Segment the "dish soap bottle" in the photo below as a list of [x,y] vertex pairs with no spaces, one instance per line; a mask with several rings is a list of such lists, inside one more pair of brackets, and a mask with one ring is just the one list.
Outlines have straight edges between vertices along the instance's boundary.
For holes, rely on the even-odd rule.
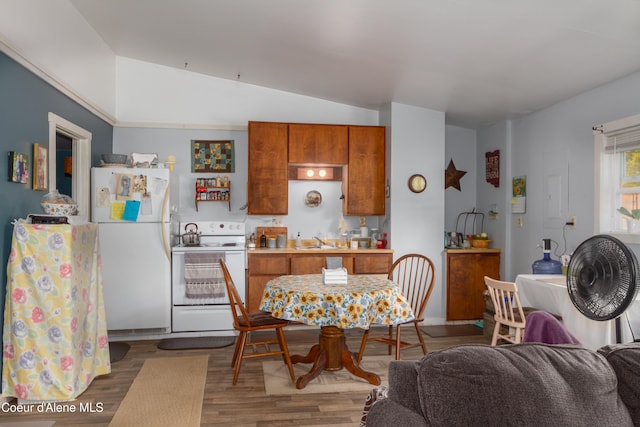
[[264,232],[264,230],[262,234],[260,237],[260,246],[261,248],[265,248],[267,245],[267,241],[266,236]]
[[302,239],[299,231],[296,238],[296,248],[298,248],[302,247]]

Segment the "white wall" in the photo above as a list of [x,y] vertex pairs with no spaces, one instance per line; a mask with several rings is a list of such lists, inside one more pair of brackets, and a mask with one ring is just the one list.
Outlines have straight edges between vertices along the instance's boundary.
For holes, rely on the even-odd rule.
[[3,0],[0,16],[0,48],[13,58],[51,83],[57,83],[58,87],[81,104],[86,106],[82,99],[88,100],[99,113],[104,113],[107,120],[115,118],[115,55],[72,5],[67,0],[47,1],[25,0]]
[[476,207],[476,183],[477,179],[476,175],[477,163],[476,131],[469,129],[447,125],[445,128],[445,141],[446,139],[444,165],[443,170],[448,165],[450,160],[453,160],[457,170],[465,171],[467,172],[460,181],[461,187],[460,191],[452,187],[445,189],[445,231],[462,231],[463,226],[461,224],[459,230],[456,229],[458,216],[463,212],[469,212]]
[[201,125],[228,128],[246,128],[248,120],[289,122],[378,125],[378,111],[370,110],[248,84],[242,82],[222,79],[127,58],[117,57],[117,117],[120,124],[135,123],[157,128],[159,124],[190,127]]
[[[508,141],[508,130],[510,126],[510,122],[502,122],[483,129],[478,134],[476,160],[477,171],[476,176],[476,183],[477,211],[485,214],[484,228],[492,241],[491,247],[501,249],[501,278],[507,277],[510,263],[510,251],[507,222],[510,217],[511,203],[511,179],[509,168],[510,151]],[[485,153],[495,151],[500,150],[500,183],[498,189],[486,181]],[[491,219],[488,214],[489,206],[494,204],[498,207],[498,215],[496,219]]]
[[[381,112],[381,124],[386,125],[390,134],[391,151],[388,166],[390,181],[390,190],[389,239],[395,258],[408,253],[421,253],[430,258],[434,263],[436,271],[436,285],[424,315],[426,324],[444,324],[445,314],[445,306],[443,249],[445,200],[444,193],[445,120],[444,113],[422,108],[393,103]],[[416,194],[410,191],[407,184],[409,176],[416,173],[424,175],[429,185],[424,192]]]
[[[512,217],[507,223],[511,237],[511,274],[506,279],[514,279],[518,273],[531,273],[531,264],[542,257],[541,249],[536,249],[542,238],[550,238],[559,243],[561,253],[564,246],[569,254],[583,241],[594,234],[594,140],[591,126],[640,113],[640,72],[607,84],[512,122],[510,136],[512,147],[511,176],[527,175],[527,212],[523,215],[524,225],[520,230]],[[566,230],[566,246],[563,237],[562,228],[544,221],[544,153],[555,152],[566,149],[568,174],[567,193],[567,214],[577,216],[577,228]],[[484,140],[487,129],[478,131],[479,140]]]

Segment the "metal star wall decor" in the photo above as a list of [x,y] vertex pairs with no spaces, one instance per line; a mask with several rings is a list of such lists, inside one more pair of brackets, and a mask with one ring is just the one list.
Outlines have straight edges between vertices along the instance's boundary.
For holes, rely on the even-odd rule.
[[445,190],[449,187],[454,187],[461,192],[460,179],[468,172],[464,171],[457,170],[454,164],[452,159],[451,159],[447,168],[445,171]]

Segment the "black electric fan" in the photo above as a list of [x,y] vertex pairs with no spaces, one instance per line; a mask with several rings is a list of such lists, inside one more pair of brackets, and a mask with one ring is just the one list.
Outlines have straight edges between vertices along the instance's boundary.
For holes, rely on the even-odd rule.
[[621,343],[620,317],[634,301],[638,292],[640,276],[640,272],[636,256],[627,246],[615,237],[608,235],[596,235],[581,243],[574,252],[569,263],[567,273],[567,289],[571,300],[575,307],[587,318],[598,321],[616,320],[616,342]]

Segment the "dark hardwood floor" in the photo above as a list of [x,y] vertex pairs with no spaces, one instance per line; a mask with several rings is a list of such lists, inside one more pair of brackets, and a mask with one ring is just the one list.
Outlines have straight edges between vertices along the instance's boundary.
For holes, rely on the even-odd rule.
[[[359,392],[270,396],[265,395],[261,361],[269,359],[257,359],[244,362],[236,387],[232,385],[233,371],[230,364],[234,346],[219,349],[199,350],[160,350],[156,348],[157,341],[129,341],[131,348],[125,357],[112,365],[112,374],[96,378],[89,388],[74,403],[86,402],[101,403],[103,408],[102,412],[88,413],[37,413],[23,414],[0,412],[0,423],[50,420],[55,421],[55,426],[107,426],[111,420],[145,360],[152,358],[204,354],[209,354],[209,364],[202,409],[201,426],[207,426],[262,427],[279,426],[357,426],[367,393]],[[317,342],[318,329],[298,327],[291,330],[285,330],[291,354],[305,354],[311,346]],[[482,336],[432,338],[424,334],[429,352],[464,343],[476,343],[489,344],[489,340]],[[351,351],[358,351],[362,330],[347,330],[347,343]],[[365,355],[387,355],[387,346],[369,341]],[[403,351],[402,359],[418,359],[423,356],[419,347]],[[405,327],[403,331],[403,337],[412,340],[416,337],[412,327]],[[375,328],[371,333],[372,337],[383,333],[387,328]]]

